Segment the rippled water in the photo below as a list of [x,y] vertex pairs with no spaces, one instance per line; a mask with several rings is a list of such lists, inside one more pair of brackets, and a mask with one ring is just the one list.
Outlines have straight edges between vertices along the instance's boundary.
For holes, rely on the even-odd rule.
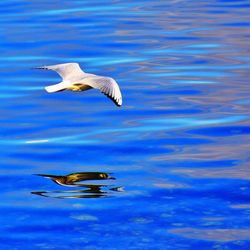
[[[1,249],[166,249],[250,249],[250,240],[249,141],[250,137],[249,114],[249,68],[250,64],[249,1],[240,0],[236,1],[225,0],[195,1],[172,0],[168,1],[47,1],[8,0],[0,2],[1,58],[0,66],[2,82],[0,86],[1,134],[1,167],[0,171],[1,187]],[[80,93],[66,92],[47,94],[43,86],[59,82],[59,77],[55,72],[30,70],[36,66],[49,65],[65,62],[79,62],[86,72],[113,77],[119,82],[123,95],[124,105],[119,109],[107,98],[95,90]]]

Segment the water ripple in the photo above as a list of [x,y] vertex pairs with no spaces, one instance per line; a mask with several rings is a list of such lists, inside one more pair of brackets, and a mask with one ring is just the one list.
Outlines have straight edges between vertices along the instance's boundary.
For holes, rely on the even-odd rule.
[[[249,42],[249,2],[245,0],[235,1],[231,0],[187,1],[181,0],[159,1],[79,1],[24,1],[11,0],[0,2],[1,59],[0,68],[3,83],[0,87],[1,135],[0,180],[2,184],[0,213],[4,214],[1,221],[0,249],[66,249],[69,245],[73,250],[84,246],[88,249],[129,249],[133,246],[139,249],[205,249],[249,249],[249,138]],[[110,76],[117,80],[122,90],[124,104],[119,110],[96,90],[79,93],[66,91],[48,95],[43,87],[61,80],[54,72],[32,71],[31,67],[69,62],[79,62],[86,72]],[[39,172],[58,181],[68,173],[73,173],[65,177],[75,177],[75,173],[88,173],[113,173],[117,180],[105,184],[97,180],[91,180],[91,185],[83,186],[87,183],[73,183],[76,189],[67,181],[58,186],[52,181],[33,175]],[[119,192],[118,187],[125,187],[125,192]],[[120,232],[124,237],[116,237]],[[66,233],[68,237],[60,237]],[[58,199],[48,199],[52,196]]]
[[[248,119],[248,116],[235,116],[231,117],[227,117],[215,119],[204,120],[200,120],[193,118],[185,118],[159,119],[147,120],[143,121],[144,125],[136,127],[105,129],[99,130],[97,131],[87,132],[83,134],[72,135],[59,137],[54,137],[43,139],[39,139],[29,140],[25,141],[19,140],[18,141],[14,140],[13,143],[48,143],[64,143],[68,144],[82,143],[87,144],[98,143],[96,142],[102,143],[102,141],[98,139],[84,139],[82,138],[95,137],[100,135],[120,133],[124,133],[124,136],[119,135],[116,137],[120,138],[127,139],[127,140],[133,138],[137,134],[145,133],[150,132],[164,131],[194,127],[205,126],[210,125],[232,123],[239,122]],[[10,141],[2,141],[2,143],[7,143]]]

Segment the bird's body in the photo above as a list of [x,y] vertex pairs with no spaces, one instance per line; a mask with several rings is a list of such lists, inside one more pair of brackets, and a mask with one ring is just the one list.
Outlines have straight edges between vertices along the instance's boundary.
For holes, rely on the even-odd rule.
[[99,89],[103,93],[109,97],[117,106],[122,106],[122,96],[118,85],[115,80],[109,77],[100,76],[92,74],[86,73],[81,70],[80,66],[76,63],[66,63],[62,64],[47,66],[38,67],[35,69],[40,69],[53,70],[57,72],[61,76],[63,81],[57,84],[45,87],[46,91],[50,93],[57,92],[65,90],[78,91],[85,91],[92,88]]
[[87,85],[79,83],[78,85],[78,83],[76,84],[75,84],[67,88],[67,90],[76,91],[84,91],[90,89],[91,89],[91,87]]
[[115,179],[115,178],[110,176],[108,173],[100,172],[78,172],[76,173],[72,173],[67,175],[61,176],[56,175],[40,174],[36,174],[38,175],[50,179],[56,183],[63,186],[80,186],[82,185],[77,183],[80,182],[90,180],[100,180]]

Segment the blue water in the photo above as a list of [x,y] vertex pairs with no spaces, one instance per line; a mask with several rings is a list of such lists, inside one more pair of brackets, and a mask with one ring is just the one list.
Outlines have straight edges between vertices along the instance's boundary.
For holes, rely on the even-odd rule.
[[[1,183],[1,220],[0,249],[71,249],[75,250],[158,249],[183,250],[198,249],[207,250],[250,249],[250,164],[249,85],[250,4],[248,0],[171,1],[110,1],[65,1],[41,1],[9,0],[0,2],[1,83],[0,87],[1,135],[0,179]],[[123,96],[123,105],[120,109],[98,91],[46,93],[43,87],[61,81],[55,72],[30,70],[34,67],[66,62],[78,62],[86,72],[113,77],[119,83]],[[79,173],[92,177],[87,180],[63,186],[39,174],[62,176]],[[87,172],[100,172],[113,178],[99,179],[99,174]]]

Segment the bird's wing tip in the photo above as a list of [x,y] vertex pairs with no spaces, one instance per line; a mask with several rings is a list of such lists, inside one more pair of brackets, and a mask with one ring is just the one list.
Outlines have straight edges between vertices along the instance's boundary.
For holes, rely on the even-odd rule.
[[36,69],[49,70],[49,68],[45,66],[42,66],[38,67],[34,67],[30,68],[33,69],[31,70]]
[[121,107],[122,105],[122,99],[121,98],[117,100],[116,99],[116,103],[118,107]]

